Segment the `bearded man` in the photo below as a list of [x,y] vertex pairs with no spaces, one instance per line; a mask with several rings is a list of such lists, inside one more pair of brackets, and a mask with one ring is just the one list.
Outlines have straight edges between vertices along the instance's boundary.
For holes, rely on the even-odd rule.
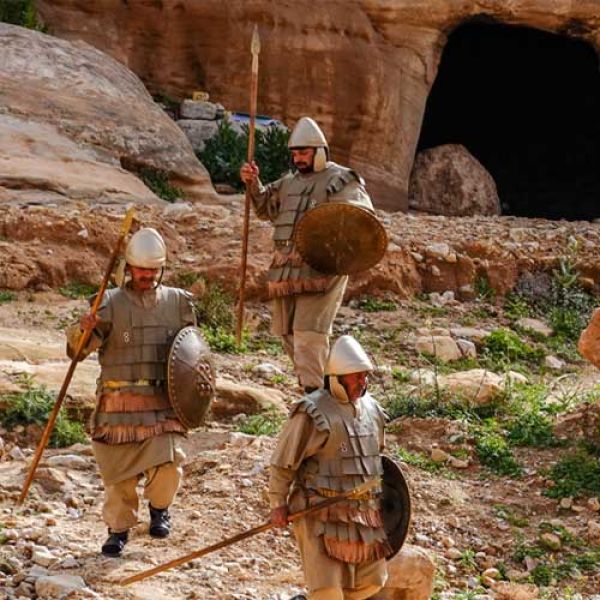
[[155,229],[143,228],[131,237],[125,251],[126,271],[130,278],[124,286],[107,291],[96,315],[87,314],[67,330],[68,354],[72,356],[84,331],[92,330],[90,340],[83,352],[83,358],[97,349],[101,372],[98,381],[96,407],[91,420],[91,433],[93,449],[105,488],[105,494],[102,515],[110,533],[101,550],[105,556],[119,556],[128,540],[128,532],[137,523],[138,499],[136,488],[139,480],[145,477],[143,496],[149,503],[150,521],[149,532],[152,537],[163,538],[169,536],[171,525],[168,510],[180,485],[184,455],[179,443],[186,430],[171,407],[166,388],[166,366],[170,344],[180,328],[196,324],[191,294],[183,290],[164,286],[160,283],[166,259],[166,248],[163,238]]
[[[290,416],[279,437],[277,446],[270,462],[269,492],[271,508],[271,523],[278,527],[287,526],[289,513],[294,513],[374,479],[380,479],[383,472],[381,454],[384,444],[384,412],[367,390],[368,375],[374,367],[359,343],[350,336],[342,336],[334,343],[326,368],[325,386],[301,399],[292,406]],[[293,526],[300,553],[310,600],[362,600],[375,594],[385,583],[387,576],[385,557],[392,553],[384,529],[380,501],[381,487],[359,499],[342,501],[318,513],[295,521]]]
[[342,275],[327,275],[315,270],[306,263],[295,248],[294,235],[296,224],[305,212],[324,202],[345,202],[373,210],[372,204],[364,186],[364,180],[353,170],[329,161],[329,148],[325,136],[315,121],[306,116],[299,120],[290,137],[288,145],[291,152],[294,169],[278,180],[265,186],[259,179],[259,167],[253,162],[244,164],[240,173],[241,179],[249,188],[256,215],[263,220],[270,220],[274,227],[273,239],[275,248],[268,275],[268,295],[272,302],[272,334],[281,336],[285,351],[292,360],[300,384],[307,393],[322,386],[325,364],[329,351],[329,339],[333,321],[342,302],[348,279]]

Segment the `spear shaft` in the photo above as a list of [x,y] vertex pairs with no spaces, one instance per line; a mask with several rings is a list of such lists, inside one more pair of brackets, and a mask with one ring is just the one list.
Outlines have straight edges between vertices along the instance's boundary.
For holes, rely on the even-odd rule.
[[[159,565],[121,580],[120,584],[124,586],[137,582],[190,561],[201,557],[275,527],[269,521],[254,528],[241,532],[236,535],[209,546]],[[327,499],[311,507],[292,514],[288,517],[288,522],[293,522],[301,518],[312,515],[343,500],[358,499],[379,484],[379,479],[373,479],[349,491]]]
[[[260,40],[257,26],[255,25],[252,38],[251,47],[252,60],[251,77],[250,102],[250,115],[248,137],[247,162],[251,164],[254,158],[255,144],[255,126],[257,107],[258,81],[260,46]],[[241,267],[238,310],[236,328],[236,340],[238,347],[241,343],[244,318],[244,307],[247,265],[250,209],[251,201],[250,184],[246,184],[242,244]]]
[[[24,485],[18,500],[19,506],[23,503],[27,495],[38,465],[52,432],[69,385],[80,357],[91,335],[92,330],[84,330],[72,359],[51,413],[39,442]],[[122,249],[123,243],[131,227],[135,209],[129,208],[123,221],[117,244],[111,256],[101,284],[90,312],[94,316],[100,305],[111,275]]]

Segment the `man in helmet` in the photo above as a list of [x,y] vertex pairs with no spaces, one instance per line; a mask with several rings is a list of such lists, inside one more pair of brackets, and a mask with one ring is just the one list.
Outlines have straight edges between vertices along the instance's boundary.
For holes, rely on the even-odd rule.
[[186,291],[161,285],[162,274],[166,260],[166,245],[156,229],[144,228],[134,234],[127,245],[125,255],[127,282],[121,287],[107,290],[96,316],[87,314],[67,330],[68,352],[71,357],[85,329],[93,330],[90,340],[83,352],[84,357],[97,349],[101,370],[97,390],[97,404],[91,420],[91,431],[93,448],[105,488],[103,516],[110,535],[102,547],[102,554],[119,557],[128,539],[128,530],[137,523],[138,496],[135,488],[139,480],[145,475],[144,496],[149,502],[151,537],[166,538],[170,532],[169,507],[178,489],[182,473],[181,462],[185,457],[178,443],[185,429],[171,408],[166,389],[166,365],[171,340],[182,327],[196,324],[191,295]]
[[[380,479],[382,474],[381,452],[384,444],[384,414],[380,406],[367,392],[367,378],[373,367],[367,355],[355,339],[350,336],[342,336],[334,344],[326,366],[325,387],[305,396],[294,404],[270,462],[269,492],[272,524],[281,527],[287,524],[288,515],[355,487],[371,479]],[[303,564],[309,600],[362,600],[375,594],[384,584],[387,577],[385,559],[391,550],[384,531],[379,501],[380,488],[361,499],[343,501],[313,516],[306,517],[294,522],[294,530]]]
[[260,181],[256,163],[244,164],[240,173],[242,181],[248,185],[256,214],[260,219],[272,221],[274,228],[274,254],[268,274],[268,295],[273,304],[271,329],[273,334],[281,336],[285,350],[292,360],[301,386],[308,392],[322,386],[325,362],[329,351],[329,338],[333,321],[342,301],[348,276],[326,275],[313,269],[302,260],[294,245],[294,229],[301,216],[308,210],[323,202],[347,202],[372,210],[372,203],[365,190],[363,179],[354,171],[330,161],[327,140],[316,122],[312,118],[302,117],[294,128],[288,143],[291,153],[294,169],[278,180],[265,186]]

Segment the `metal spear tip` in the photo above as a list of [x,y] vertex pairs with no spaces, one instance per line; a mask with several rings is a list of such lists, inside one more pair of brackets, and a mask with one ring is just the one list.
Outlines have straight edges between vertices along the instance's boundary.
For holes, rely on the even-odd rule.
[[260,42],[260,37],[258,31],[258,26],[254,24],[254,27],[251,44],[251,51],[252,55],[257,55],[259,54],[261,49]]

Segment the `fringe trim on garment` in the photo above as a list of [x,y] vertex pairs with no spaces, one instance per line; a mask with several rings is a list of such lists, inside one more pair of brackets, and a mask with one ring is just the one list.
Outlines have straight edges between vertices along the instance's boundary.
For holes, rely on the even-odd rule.
[[118,425],[110,426],[106,425],[97,427],[93,433],[92,438],[97,441],[101,441],[108,444],[114,445],[137,442],[141,442],[157,435],[174,432],[185,433],[186,429],[178,420],[170,419],[151,426],[131,425]]
[[327,290],[331,283],[331,277],[321,277],[317,278],[289,280],[276,282],[268,282],[267,291],[269,299],[280,297],[294,295],[305,293],[310,293],[323,292]]
[[323,536],[323,540],[327,554],[332,558],[346,563],[355,564],[367,562],[372,562],[384,558],[392,553],[392,549],[387,540],[381,541],[377,541],[371,544],[366,544],[359,541],[344,541],[334,538]]
[[166,396],[155,395],[151,396],[137,394],[129,392],[117,391],[105,393],[99,398],[97,412],[102,413],[120,413],[141,412],[155,410],[162,410],[171,408],[171,404]]
[[295,250],[291,252],[286,254],[285,253],[277,252],[274,255],[271,263],[270,268],[278,268],[283,266],[288,265],[292,267],[299,267],[306,264],[301,255]]
[[340,505],[338,504],[322,510],[318,512],[317,518],[324,522],[332,522],[355,523],[374,528],[378,528],[383,527],[383,521],[381,511],[377,508],[362,510],[346,505]]

